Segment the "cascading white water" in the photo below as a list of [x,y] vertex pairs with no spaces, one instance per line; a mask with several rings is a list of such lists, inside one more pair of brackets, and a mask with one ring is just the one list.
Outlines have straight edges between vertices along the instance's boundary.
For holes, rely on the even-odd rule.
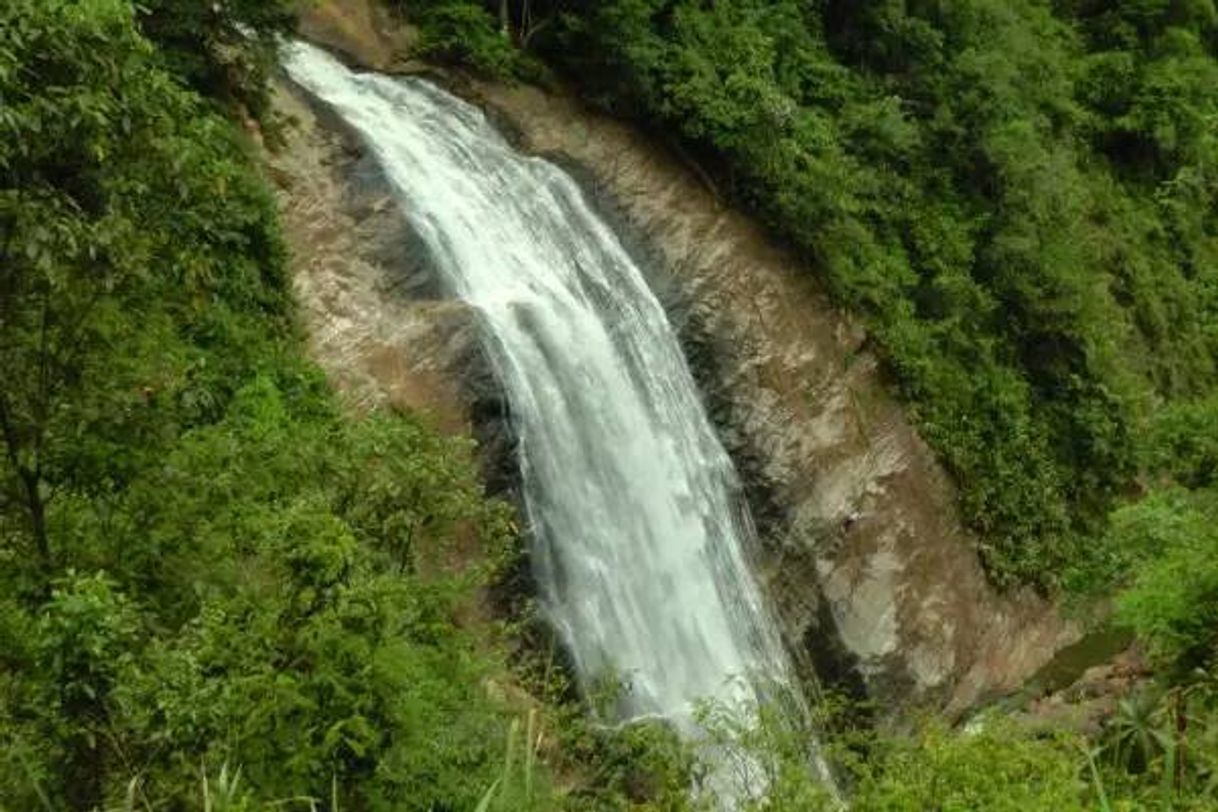
[[330,106],[360,133],[377,158],[409,220],[422,237],[452,294],[476,307],[484,317],[488,347],[506,388],[519,441],[526,506],[536,545],[534,556],[546,612],[572,654],[582,680],[612,676],[626,685],[618,710],[622,718],[663,715],[688,734],[696,734],[693,705],[707,699],[746,707],[761,698],[758,679],[789,685],[789,664],[744,555],[753,533],[732,464],[712,431],[676,338],[657,299],[615,234],[595,213],[572,178],[551,163],[515,152],[475,108],[424,81],[353,73],[322,50],[295,43],[285,51],[286,67],[291,78]]

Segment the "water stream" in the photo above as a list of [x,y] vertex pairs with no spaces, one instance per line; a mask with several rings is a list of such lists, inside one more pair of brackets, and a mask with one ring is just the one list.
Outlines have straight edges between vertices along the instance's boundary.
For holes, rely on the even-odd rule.
[[639,269],[610,227],[597,215],[575,182],[553,163],[515,151],[476,108],[420,79],[355,73],[321,50],[294,43],[284,55],[292,79],[324,102],[360,133],[389,180],[403,211],[426,245],[450,293],[480,311],[490,354],[507,391],[521,459],[525,504],[534,539],[536,572],[547,617],[557,628],[585,685],[608,675],[625,686],[615,710],[621,719],[661,715],[689,735],[697,735],[694,707],[705,698],[746,708],[769,695],[764,685],[790,685],[790,665],[746,557],[754,534],[733,465],[713,432],[672,328]]

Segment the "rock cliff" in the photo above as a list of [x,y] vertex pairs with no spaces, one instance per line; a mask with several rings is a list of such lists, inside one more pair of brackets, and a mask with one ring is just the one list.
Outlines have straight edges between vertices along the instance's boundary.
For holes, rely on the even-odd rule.
[[[933,703],[953,714],[1017,687],[1078,633],[1033,593],[997,594],[987,582],[976,555],[976,541],[958,522],[953,485],[887,389],[862,327],[834,308],[811,270],[783,251],[748,217],[723,205],[693,166],[627,124],[588,110],[571,94],[438,73],[439,80],[486,109],[526,151],[551,157],[571,169],[644,258],[681,334],[716,424],[746,479],[763,538],[758,565],[793,652],[830,684],[868,692],[895,709],[906,703]],[[475,346],[473,317],[458,304],[426,299],[426,269],[413,260],[410,234],[372,178],[351,140],[286,89],[279,96],[282,107],[301,121],[275,165],[284,183],[283,201],[294,248],[297,286],[316,353],[328,370],[361,397],[428,411],[451,430],[469,427],[472,410],[459,373]],[[326,0],[307,15],[302,33],[364,67],[391,70],[410,65],[412,34],[368,0]]]
[[290,251],[294,290],[312,353],[346,400],[361,411],[378,405],[410,410],[428,417],[440,429],[454,434],[471,432],[474,402],[490,375],[480,351],[476,313],[462,303],[436,297],[437,288],[416,241],[375,164],[339,120],[314,107],[295,89],[278,82],[274,89],[275,108],[292,122],[285,134],[285,146],[267,157],[272,178],[277,187]]

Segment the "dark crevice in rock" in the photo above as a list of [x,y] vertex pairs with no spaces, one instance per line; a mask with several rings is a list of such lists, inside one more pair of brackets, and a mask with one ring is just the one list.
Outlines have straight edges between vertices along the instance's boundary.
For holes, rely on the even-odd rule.
[[846,647],[841,644],[837,635],[836,622],[826,602],[821,601],[818,606],[815,625],[806,629],[803,649],[807,652],[817,674],[821,686],[826,690],[860,701],[868,697],[867,685],[859,667],[858,659]]

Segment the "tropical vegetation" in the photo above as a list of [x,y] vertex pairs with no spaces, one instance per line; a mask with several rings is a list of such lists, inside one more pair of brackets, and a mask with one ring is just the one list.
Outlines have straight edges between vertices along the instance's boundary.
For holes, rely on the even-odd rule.
[[678,137],[722,195],[757,212],[846,307],[862,315],[895,388],[960,485],[961,504],[996,583],[1113,598],[1112,621],[1132,630],[1155,672],[1095,735],[1058,732],[989,713],[958,729],[931,718],[897,730],[871,724],[869,710],[828,700],[814,715],[820,741],[778,719],[740,720],[723,708],[704,708],[707,741],[683,744],[660,722],[607,728],[570,687],[543,627],[528,616],[494,618],[485,596],[519,556],[511,509],[482,493],[471,443],[441,436],[413,414],[349,410],[304,355],[288,286],[286,250],[253,135],[282,128],[269,101],[276,40],[296,24],[289,0],[9,0],[0,6],[0,810],[182,809],[675,810],[713,806],[716,763],[762,771],[769,792],[740,806],[777,812],[838,805],[809,764],[818,751],[832,766],[839,792],[861,810],[1211,809],[1218,805],[1218,53],[1218,15],[1211,0],[772,0],[529,0],[396,2],[420,25],[425,52],[496,76],[566,76],[589,100]]
[[[262,64],[262,39],[244,34],[287,19],[287,4],[226,4],[213,38],[195,39],[193,16],[210,3],[132,4],[123,0],[13,0],[0,6],[0,414],[4,461],[0,468],[0,808],[18,810],[129,808],[253,808],[273,802],[307,809],[309,796],[333,809],[472,809],[500,777],[516,712],[484,688],[506,668],[497,638],[454,620],[513,544],[507,508],[483,497],[468,443],[442,438],[407,414],[348,415],[316,369],[303,358],[293,318],[275,202],[260,173],[251,139],[217,112],[240,102],[253,115],[267,89],[245,67]],[[444,568],[444,550],[459,536],[476,539],[484,553],[475,566]],[[495,795],[495,809],[528,809],[511,784]]]

